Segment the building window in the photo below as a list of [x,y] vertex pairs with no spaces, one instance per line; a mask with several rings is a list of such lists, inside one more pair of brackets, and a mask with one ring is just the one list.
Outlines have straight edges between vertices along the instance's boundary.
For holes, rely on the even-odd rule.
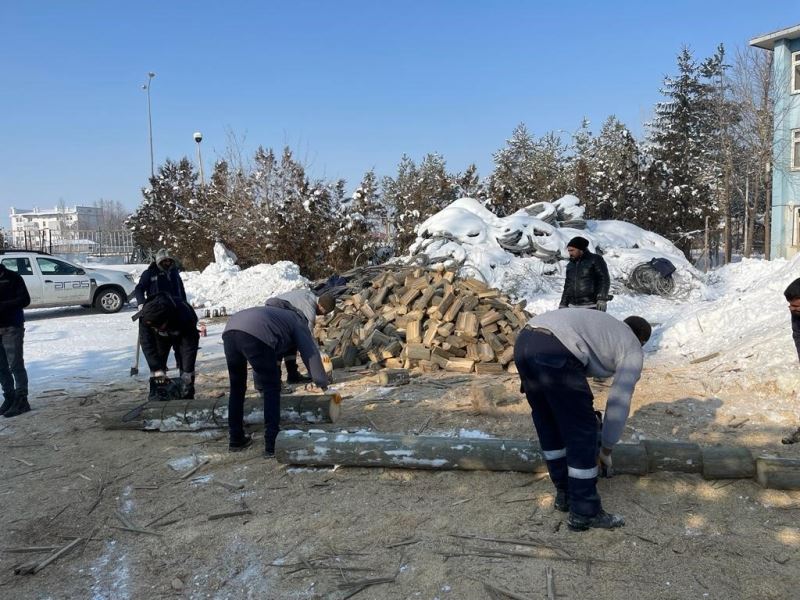
[[793,129],[791,132],[792,137],[791,140],[791,170],[800,170],[800,129]]
[[800,93],[800,52],[796,52],[791,55],[792,68],[791,87],[791,93]]

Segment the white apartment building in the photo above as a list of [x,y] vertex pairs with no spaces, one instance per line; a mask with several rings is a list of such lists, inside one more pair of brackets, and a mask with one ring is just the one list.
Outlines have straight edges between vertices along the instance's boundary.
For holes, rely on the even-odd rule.
[[78,206],[67,207],[63,206],[50,209],[42,209],[36,208],[32,210],[11,208],[10,216],[11,222],[11,236],[13,245],[17,247],[26,247],[26,238],[30,244],[33,240],[42,240],[48,237],[59,239],[65,239],[80,231],[94,231],[98,229],[101,223],[102,209],[98,207]]

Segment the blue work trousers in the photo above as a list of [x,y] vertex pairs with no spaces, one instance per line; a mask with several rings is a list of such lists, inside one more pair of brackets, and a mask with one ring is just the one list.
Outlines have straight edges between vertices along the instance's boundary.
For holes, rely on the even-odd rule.
[[586,379],[582,363],[549,331],[525,327],[516,340],[514,351],[514,358],[527,399],[531,407],[533,420],[552,481],[557,489],[566,491],[569,499],[570,511],[581,516],[594,516],[601,511],[601,503],[597,488],[598,466],[597,423],[593,408],[593,396]]
[[233,330],[223,333],[224,350],[230,381],[230,390],[228,411],[229,433],[231,442],[241,441],[244,436],[243,409],[247,384],[247,367],[248,363],[252,366],[255,379],[262,387],[265,427],[265,449],[270,452],[274,452],[275,440],[279,431],[281,381],[277,354],[274,349],[255,337],[242,331]]

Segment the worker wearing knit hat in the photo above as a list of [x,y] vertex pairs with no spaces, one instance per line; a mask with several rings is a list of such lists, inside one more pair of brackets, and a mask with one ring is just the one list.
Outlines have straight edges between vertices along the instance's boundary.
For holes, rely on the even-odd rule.
[[605,311],[609,300],[610,278],[607,266],[602,256],[589,251],[589,240],[580,236],[575,236],[567,244],[567,251],[569,255],[569,262],[566,268],[565,284],[559,308],[587,308]]
[[568,249],[570,247],[575,248],[582,251],[586,251],[589,246],[589,242],[585,237],[576,236],[571,239],[567,244]]

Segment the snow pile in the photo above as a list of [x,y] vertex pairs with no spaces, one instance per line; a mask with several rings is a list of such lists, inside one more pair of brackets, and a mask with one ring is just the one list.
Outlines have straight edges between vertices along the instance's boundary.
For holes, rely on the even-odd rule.
[[195,307],[223,306],[230,312],[264,304],[265,300],[275,295],[296,289],[308,287],[309,281],[300,274],[299,267],[290,261],[280,261],[272,265],[260,264],[243,270],[235,264],[237,257],[220,243],[216,243],[214,247],[215,262],[211,263],[201,272],[183,272],[182,276],[189,301]]
[[739,382],[744,388],[755,383],[771,386],[780,393],[797,392],[797,356],[791,333],[790,316],[783,293],[788,284],[800,275],[800,255],[790,261],[779,259],[770,261],[747,259],[725,266],[710,274],[706,301],[684,305],[681,311],[664,321],[651,342],[658,351],[659,358],[665,360],[680,359],[684,362],[715,355],[696,367],[700,371],[704,369],[726,374],[726,379]]
[[459,266],[461,275],[477,278],[518,298],[530,297],[542,293],[552,292],[563,286],[563,272],[568,256],[565,246],[572,237],[581,236],[589,240],[592,252],[601,249],[608,265],[612,280],[618,284],[626,281],[635,267],[656,257],[668,258],[678,269],[673,276],[678,288],[688,290],[701,288],[699,274],[672,243],[661,236],[628,223],[617,221],[583,221],[583,209],[575,196],[565,196],[553,202],[537,202],[506,217],[498,217],[473,198],[460,198],[418,226],[418,238],[409,250],[411,256],[424,254],[431,263],[441,262],[450,267]]

